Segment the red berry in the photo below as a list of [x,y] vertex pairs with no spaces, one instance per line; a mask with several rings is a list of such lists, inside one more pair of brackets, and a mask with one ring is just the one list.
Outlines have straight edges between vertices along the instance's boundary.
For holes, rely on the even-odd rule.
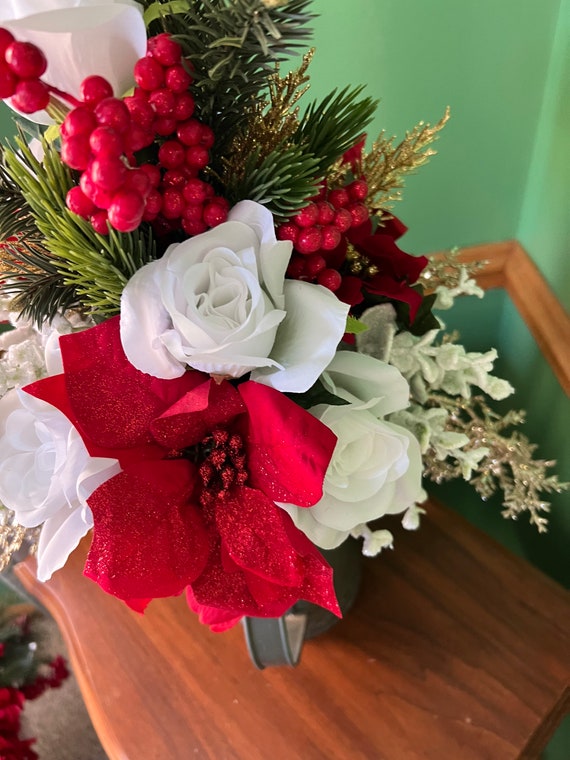
[[333,224],[341,233],[348,231],[352,225],[352,216],[348,210],[341,208],[336,211]]
[[317,276],[319,272],[320,272],[326,268],[326,263],[325,259],[321,254],[316,253],[307,256],[304,258],[305,264],[305,271],[308,276],[312,279]]
[[125,136],[126,140],[126,152],[130,154],[135,153],[151,145],[154,141],[155,134],[150,130],[145,129],[137,125],[132,125]]
[[5,56],[5,53],[9,45],[14,41],[14,37],[8,30],[4,28],[0,28],[0,60],[3,61]]
[[159,214],[162,208],[162,195],[158,191],[153,189],[149,193],[146,199],[145,206],[145,210],[143,218],[146,221],[153,219]]
[[200,205],[188,205],[184,210],[183,214],[183,218],[189,221],[195,222],[202,221],[203,207]]
[[322,249],[326,251],[334,250],[341,242],[341,232],[333,225],[328,225],[322,228]]
[[305,263],[306,257],[293,253],[288,265],[286,275],[293,279],[299,279],[303,278],[306,274]]
[[185,147],[177,140],[168,140],[161,145],[158,152],[158,159],[160,164],[167,169],[172,169],[180,167],[185,163]]
[[111,204],[108,210],[109,221],[114,228],[121,232],[130,232],[137,228],[141,222],[145,207],[145,203],[141,195],[134,190],[122,189],[115,195]]
[[174,112],[176,101],[174,94],[168,88],[160,88],[154,90],[149,96],[149,103],[158,116],[167,117],[172,117]]
[[66,196],[66,205],[72,212],[84,218],[88,218],[95,210],[94,203],[83,192],[80,187],[76,186],[69,190]]
[[184,92],[176,95],[176,101],[173,115],[176,120],[180,122],[187,120],[194,114],[195,104],[193,96],[188,92]]
[[168,187],[174,188],[182,192],[183,189],[191,175],[185,166],[178,169],[168,169],[163,175],[161,185],[164,190]]
[[169,187],[163,191],[162,206],[162,214],[167,219],[176,219],[182,216],[185,209],[185,202],[182,194],[179,190]]
[[161,65],[166,67],[175,65],[180,62],[182,52],[179,43],[172,39],[168,33],[163,33],[150,38],[148,41],[148,55],[157,60]]
[[208,149],[214,145],[215,139],[214,133],[212,129],[206,125],[202,124],[200,132],[200,145]]
[[170,136],[175,132],[177,127],[177,123],[175,119],[170,117],[162,117],[158,116],[153,122],[152,128],[155,133],[160,136]]
[[200,220],[194,220],[183,217],[181,222],[182,228],[186,234],[190,236],[194,236],[205,232],[208,228],[204,221]]
[[177,64],[167,69],[165,76],[166,85],[173,93],[181,93],[187,91],[192,82],[192,78],[181,64]]
[[203,219],[207,226],[211,228],[216,226],[226,221],[228,213],[227,208],[219,202],[213,201],[206,204],[203,211]]
[[111,84],[103,77],[96,75],[85,78],[80,85],[80,94],[81,98],[86,104],[95,105],[103,100],[113,96],[113,90]]
[[178,125],[176,132],[179,140],[184,144],[188,146],[200,145],[202,133],[202,125],[195,119],[190,119]]
[[156,188],[160,185],[161,177],[160,169],[155,165],[146,163],[141,165],[138,169],[146,174],[149,179],[152,188]]
[[163,86],[164,82],[164,72],[163,68],[159,62],[153,58],[145,57],[138,60],[134,67],[134,78],[137,85],[144,90],[151,92]]
[[131,120],[129,110],[120,99],[111,97],[101,101],[95,106],[94,113],[99,125],[110,127],[120,134],[127,132],[131,124]]
[[318,224],[323,225],[328,225],[332,223],[334,219],[335,211],[334,207],[329,203],[325,201],[321,201],[316,204],[318,209],[318,216],[317,220]]
[[134,168],[127,171],[123,186],[126,189],[134,190],[137,192],[146,200],[152,188],[150,179],[146,172],[143,171],[139,168]]
[[124,139],[115,130],[110,127],[104,126],[99,126],[92,131],[89,140],[90,148],[95,156],[118,157],[124,152]]
[[84,134],[81,134],[64,139],[62,143],[61,154],[62,161],[71,168],[81,171],[86,169],[91,159],[91,151],[88,136]]
[[17,78],[14,74],[4,62],[0,60],[0,99],[5,99],[10,97],[14,94],[17,82]]
[[352,203],[348,208],[352,218],[352,227],[356,227],[366,222],[369,218],[369,212],[367,208],[364,204],[360,203]]
[[92,110],[84,106],[80,106],[70,111],[66,116],[61,126],[61,135],[65,138],[77,135],[84,134],[90,135],[97,126],[96,120]]
[[191,205],[202,205],[208,197],[208,184],[197,178],[192,178],[187,180],[183,188],[183,195],[186,202]]
[[46,70],[47,66],[47,61],[41,50],[36,45],[26,42],[13,41],[5,50],[5,60],[11,70],[21,79],[36,79],[42,76]]
[[328,195],[328,201],[337,209],[343,208],[349,204],[350,200],[347,190],[343,188],[339,188],[330,191]]
[[[150,129],[155,118],[155,113],[153,109],[150,105],[146,96],[143,98],[133,95],[123,99],[124,104],[127,106],[133,122],[145,129]],[[141,90],[137,90],[134,92],[145,92]]]
[[295,224],[291,222],[287,222],[280,225],[277,229],[277,239],[282,240],[290,240],[294,245],[296,240],[299,232],[299,227]]
[[49,103],[50,97],[49,92],[43,82],[38,79],[29,79],[20,81],[16,85],[15,93],[12,99],[12,105],[22,113],[29,114],[45,109]]
[[352,201],[361,202],[365,200],[368,194],[368,186],[365,180],[361,179],[355,180],[346,187],[346,191],[347,190]]
[[317,274],[317,283],[334,292],[339,288],[342,282],[342,278],[340,274],[337,270],[326,268]]
[[108,215],[106,210],[102,210],[94,213],[90,218],[90,222],[93,228],[98,234],[103,235],[109,235],[108,220]]
[[103,189],[96,184],[91,177],[89,169],[88,169],[81,175],[80,182],[80,187],[84,194],[100,209],[108,209],[113,199],[113,194]]
[[316,227],[310,227],[301,230],[297,238],[295,245],[296,250],[300,253],[306,255],[314,253],[321,248],[322,237],[320,229]]
[[126,179],[127,169],[121,158],[112,157],[101,157],[94,160],[90,167],[90,176],[94,183],[101,189],[111,192],[118,190],[122,185]]
[[193,145],[186,150],[185,157],[186,164],[190,167],[199,170],[204,168],[207,166],[209,159],[209,151],[205,148],[199,145]]
[[314,203],[309,203],[294,217],[294,221],[299,227],[308,228],[314,227],[317,222],[318,216],[318,206]]

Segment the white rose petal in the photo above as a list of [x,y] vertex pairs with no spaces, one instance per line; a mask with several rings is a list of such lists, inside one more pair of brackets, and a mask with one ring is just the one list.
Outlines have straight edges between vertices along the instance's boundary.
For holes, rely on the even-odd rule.
[[160,378],[177,378],[189,367],[211,374],[238,378],[251,371],[254,380],[281,390],[301,392],[309,388],[330,361],[343,334],[348,307],[321,286],[283,280],[291,252],[291,242],[276,240],[272,215],[262,205],[244,200],[231,210],[228,221],[202,234],[170,247],[162,258],[141,268],[126,285],[121,298],[121,341],[127,358],[139,370]]
[[426,498],[421,483],[422,463],[419,443],[409,430],[379,418],[379,412],[392,412],[408,404],[407,383],[397,370],[378,360],[350,352],[339,352],[324,372],[323,381],[329,390],[350,403],[340,406],[323,404],[309,410],[335,433],[337,441],[324,481],[322,499],[312,508],[301,508],[291,504],[278,504],[291,515],[296,526],[321,548],[330,549],[339,545],[360,526],[383,515],[403,512]]
[[38,550],[38,578],[46,581],[54,571],[62,567],[70,553],[92,526],[91,513],[87,506],[87,499],[98,486],[121,470],[116,459],[94,458],[89,455],[78,433],[65,416],[54,407],[22,391],[12,390],[0,400],[0,502],[15,513],[16,521],[24,527],[33,527],[43,524]]

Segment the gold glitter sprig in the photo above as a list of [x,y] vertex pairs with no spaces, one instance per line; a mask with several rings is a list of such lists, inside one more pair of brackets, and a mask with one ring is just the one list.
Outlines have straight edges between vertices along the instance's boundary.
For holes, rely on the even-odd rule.
[[456,247],[448,251],[443,252],[429,258],[429,262],[427,266],[420,275],[418,282],[429,292],[434,291],[437,287],[442,286],[452,289],[458,287],[464,277],[473,278],[475,274],[485,266],[485,261],[464,262],[459,260],[460,248]]
[[381,219],[390,216],[386,212],[395,202],[401,199],[401,189],[404,185],[404,179],[406,175],[414,172],[431,158],[437,152],[429,147],[436,139],[450,117],[450,109],[446,108],[444,115],[435,126],[421,122],[405,136],[403,141],[394,146],[395,137],[388,138],[383,130],[373,145],[370,153],[363,155],[361,167],[369,188],[366,204],[372,213]]
[[16,553],[21,550],[23,543],[27,544],[29,553],[35,553],[39,536],[40,528],[25,528],[16,523],[14,517],[14,513],[0,506],[0,572],[6,568]]
[[223,160],[224,167],[222,179],[226,185],[242,176],[249,157],[255,152],[259,163],[280,145],[287,143],[297,130],[299,125],[299,112],[298,101],[308,89],[309,78],[307,71],[314,54],[314,48],[303,56],[303,62],[297,70],[289,73],[281,78],[279,64],[276,64],[276,72],[268,79],[269,98],[255,103],[246,117],[247,126],[233,141],[227,158]]
[[[541,460],[532,458],[538,446],[529,442],[528,438],[519,432],[505,433],[507,429],[522,423],[525,418],[525,412],[512,410],[502,416],[490,408],[483,397],[477,396],[467,399],[452,397],[445,394],[430,394],[427,405],[446,409],[449,413],[447,428],[450,432],[466,434],[470,442],[462,449],[466,452],[483,447],[488,449],[488,453],[474,468],[475,475],[469,481],[484,501],[499,490],[503,492],[503,517],[515,519],[523,512],[528,512],[530,522],[536,526],[539,532],[547,532],[547,518],[543,515],[549,511],[550,504],[541,497],[545,493],[560,493],[570,488],[570,483],[559,482],[557,475],[548,475],[546,471],[555,465],[555,460]],[[424,456],[424,474],[436,483],[461,477],[461,463],[437,459],[434,452],[430,450]]]

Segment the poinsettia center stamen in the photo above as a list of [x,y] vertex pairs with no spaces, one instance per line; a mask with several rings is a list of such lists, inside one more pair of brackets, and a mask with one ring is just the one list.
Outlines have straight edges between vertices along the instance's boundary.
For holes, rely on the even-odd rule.
[[199,446],[202,457],[202,462],[199,467],[199,472],[203,485],[200,500],[202,506],[207,506],[215,500],[225,500],[233,488],[243,486],[247,480],[246,459],[244,445],[241,435],[222,429],[215,429],[212,433],[205,437]]
[[360,277],[363,279],[374,276],[379,273],[379,268],[375,265],[370,263],[370,259],[357,251],[350,243],[347,248],[346,259],[349,273]]

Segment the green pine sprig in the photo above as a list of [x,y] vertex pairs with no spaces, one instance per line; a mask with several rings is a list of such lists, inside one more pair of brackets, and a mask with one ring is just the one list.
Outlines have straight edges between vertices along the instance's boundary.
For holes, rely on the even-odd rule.
[[313,102],[306,111],[293,139],[298,145],[303,145],[306,152],[318,157],[319,172],[324,172],[350,148],[354,146],[372,119],[379,102],[369,97],[358,100],[364,88],[360,86],[352,89],[347,87],[340,91],[334,90],[320,102]]
[[[37,160],[21,135],[16,140],[17,150],[5,149],[6,170],[11,179],[20,189],[33,217],[51,266],[47,271],[57,280],[53,270],[61,277],[61,283],[73,291],[82,307],[102,316],[110,316],[118,312],[122,290],[130,277],[146,263],[156,257],[155,246],[150,231],[145,227],[125,235],[112,230],[108,236],[98,235],[88,222],[67,209],[65,199],[67,192],[74,184],[72,173],[62,162],[57,150],[47,143],[42,144],[45,152],[43,163]],[[28,312],[40,321],[52,317],[48,289],[54,282],[48,278],[34,280],[35,287],[28,292],[29,300]],[[22,290],[20,299],[26,299],[26,291]]]
[[318,185],[322,177],[318,172],[318,162],[315,157],[305,152],[303,146],[289,145],[278,147],[259,161],[259,151],[253,151],[246,160],[244,172],[238,177],[231,178],[226,188],[226,195],[232,204],[244,199],[254,200],[266,206],[278,221],[288,218],[306,204],[307,200],[318,192]]

